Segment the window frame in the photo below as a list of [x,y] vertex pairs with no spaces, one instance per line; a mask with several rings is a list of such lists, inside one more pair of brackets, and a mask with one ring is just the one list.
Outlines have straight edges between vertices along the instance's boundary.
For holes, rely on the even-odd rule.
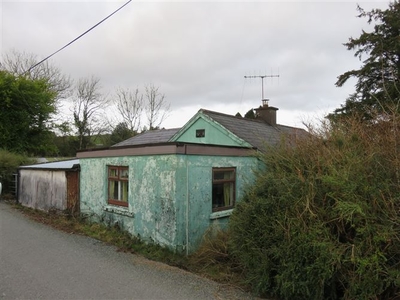
[[[212,212],[216,212],[228,210],[234,208],[236,201],[236,167],[215,167],[213,168],[212,169],[212,191],[211,195],[212,200],[211,202],[212,208]],[[233,186],[232,197],[231,205],[227,206],[222,206],[214,207],[214,184],[223,184],[225,183],[232,183]],[[217,172],[233,172],[233,174],[232,178],[226,179],[214,179],[214,174]]]
[[[108,204],[125,207],[129,207],[129,167],[127,166],[120,166],[108,165],[107,168],[107,200]],[[114,199],[110,198],[110,191],[111,183],[117,181],[119,186],[122,182],[127,182],[128,186],[127,197],[127,201],[123,201],[118,199]],[[111,176],[111,170],[117,170],[117,176]],[[122,171],[127,171],[128,176],[126,177],[121,177]]]

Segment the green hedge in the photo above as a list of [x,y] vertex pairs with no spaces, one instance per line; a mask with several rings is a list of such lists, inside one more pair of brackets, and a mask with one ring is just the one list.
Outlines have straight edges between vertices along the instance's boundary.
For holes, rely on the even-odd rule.
[[283,143],[279,148],[272,149],[260,158],[265,164],[265,169],[259,172],[255,184],[247,189],[244,198],[238,205],[230,219],[231,249],[245,271],[246,279],[256,292],[284,299],[390,299],[400,295],[400,121],[398,116],[389,115],[374,123],[365,124],[353,118],[322,129],[308,138],[297,142],[296,148]]
[[17,154],[0,148],[0,181],[2,184],[2,193],[3,195],[11,192],[11,185],[13,180],[13,176],[17,171],[18,167],[22,165],[32,163],[32,160],[23,155]]

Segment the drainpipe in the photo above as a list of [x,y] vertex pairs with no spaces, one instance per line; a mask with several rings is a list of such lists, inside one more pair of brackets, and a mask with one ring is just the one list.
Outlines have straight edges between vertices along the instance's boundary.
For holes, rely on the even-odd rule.
[[185,149],[184,154],[185,154],[186,172],[186,255],[190,254],[189,253],[189,179],[188,164],[187,149],[187,145],[184,145]]

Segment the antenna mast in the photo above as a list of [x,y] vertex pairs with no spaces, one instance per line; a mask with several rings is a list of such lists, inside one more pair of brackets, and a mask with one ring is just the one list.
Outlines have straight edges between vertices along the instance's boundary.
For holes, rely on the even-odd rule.
[[264,78],[269,77],[267,78],[280,77],[279,75],[274,75],[270,74],[272,75],[256,75],[244,76],[244,78],[261,78],[262,84],[262,100],[264,100]]

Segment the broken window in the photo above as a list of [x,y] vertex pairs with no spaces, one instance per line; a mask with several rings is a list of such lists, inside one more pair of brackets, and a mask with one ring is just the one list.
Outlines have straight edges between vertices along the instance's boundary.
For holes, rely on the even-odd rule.
[[212,193],[212,210],[217,211],[229,209],[233,208],[235,203],[235,194],[236,172],[236,168],[213,168]]
[[110,204],[128,207],[128,199],[129,171],[128,167],[118,166],[108,166],[108,203]]

